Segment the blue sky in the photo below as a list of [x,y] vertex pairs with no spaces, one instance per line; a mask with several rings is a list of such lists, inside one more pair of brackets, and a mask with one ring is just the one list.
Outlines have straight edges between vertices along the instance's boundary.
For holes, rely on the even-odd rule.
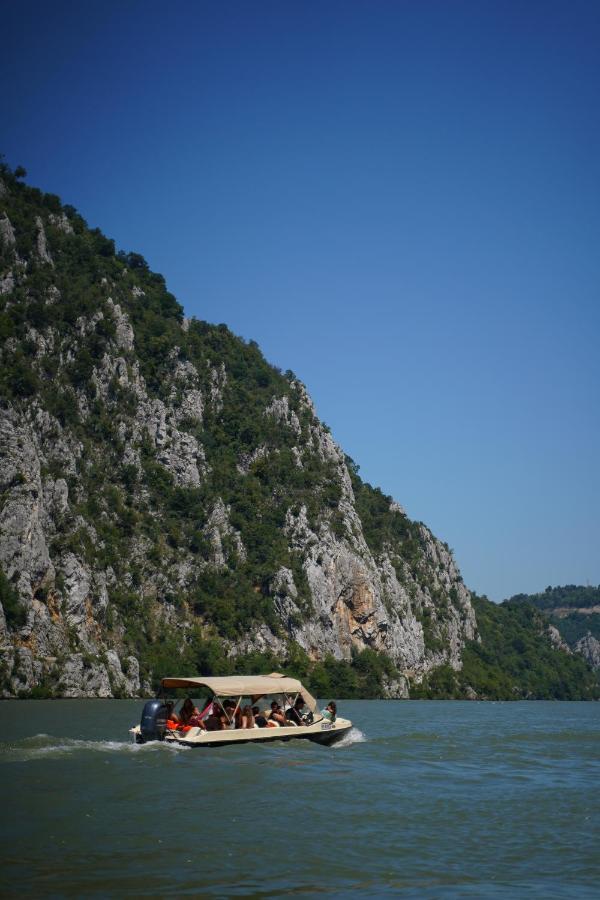
[[497,600],[551,584],[600,583],[599,465],[600,199],[600,6],[595,2],[252,2],[23,2],[4,7],[0,149],[12,165],[25,165],[29,182],[59,195],[125,249],[141,252],[183,304],[188,315],[226,324],[243,337],[257,340],[270,362],[294,370],[309,388],[321,417],[367,479],[400,500],[411,517],[423,521],[452,546],[468,586]]

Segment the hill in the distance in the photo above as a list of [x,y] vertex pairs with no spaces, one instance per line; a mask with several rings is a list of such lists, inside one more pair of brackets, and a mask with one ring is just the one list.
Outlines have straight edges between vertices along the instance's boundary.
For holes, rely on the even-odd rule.
[[571,650],[582,655],[593,668],[600,670],[600,587],[567,585],[560,587],[549,587],[543,592],[531,595],[521,594],[512,597],[510,603],[531,604],[543,612],[562,639]]

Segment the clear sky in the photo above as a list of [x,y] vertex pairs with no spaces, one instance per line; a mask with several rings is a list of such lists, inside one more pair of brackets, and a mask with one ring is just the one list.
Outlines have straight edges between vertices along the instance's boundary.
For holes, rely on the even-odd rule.
[[381,487],[453,548],[468,586],[495,599],[565,583],[600,584],[600,352],[600,4],[596,2],[481,2],[404,0],[163,2],[135,0],[20,2],[2,7],[0,146],[10,164],[26,166],[29,183],[58,194],[125,249],[142,253],[192,316],[228,324],[234,332],[259,343],[271,363],[294,370],[310,389],[320,415],[366,479]]

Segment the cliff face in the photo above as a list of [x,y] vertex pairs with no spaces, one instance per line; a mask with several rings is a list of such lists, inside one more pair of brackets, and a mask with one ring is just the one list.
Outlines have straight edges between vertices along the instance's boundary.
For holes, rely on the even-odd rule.
[[459,670],[464,643],[477,637],[473,607],[449,549],[381,492],[364,483],[319,419],[301,382],[267,365],[255,344],[236,339],[225,326],[186,320],[164,283],[137,254],[116,254],[112,243],[54,197],[24,186],[4,171],[0,188],[0,334],[2,338],[0,432],[0,610],[1,694],[8,697],[46,687],[63,696],[129,696],[150,690],[150,681],[167,671],[219,671],[259,652],[280,659],[356,659],[366,648],[386,656],[385,692],[406,697],[409,684],[444,663]]

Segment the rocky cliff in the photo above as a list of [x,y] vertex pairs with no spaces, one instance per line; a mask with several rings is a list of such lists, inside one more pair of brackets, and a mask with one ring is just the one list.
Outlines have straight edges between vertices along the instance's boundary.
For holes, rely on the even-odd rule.
[[22,184],[5,166],[0,184],[1,407],[0,412],[0,638],[2,695],[127,696],[145,692],[163,671],[229,671],[248,660],[276,660],[305,668],[326,660],[372,663],[376,652],[383,691],[406,697],[411,682],[443,663],[459,670],[464,642],[477,636],[471,601],[449,550],[423,525],[410,521],[397,503],[364,483],[318,417],[301,381],[266,364],[256,345],[234,337],[225,326],[187,320],[159,274],[152,273],[141,255],[117,253],[113,243],[56,198]]

